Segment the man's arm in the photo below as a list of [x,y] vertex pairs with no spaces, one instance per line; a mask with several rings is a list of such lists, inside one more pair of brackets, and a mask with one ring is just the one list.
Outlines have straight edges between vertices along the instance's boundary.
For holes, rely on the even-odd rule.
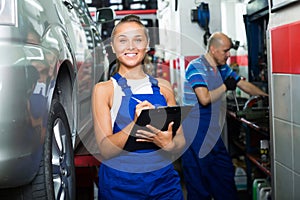
[[237,84],[238,87],[243,91],[251,95],[266,96],[268,96],[268,94],[263,91],[259,88],[253,84],[245,80],[241,79]]
[[210,91],[209,91],[207,87],[196,87],[194,90],[199,101],[201,105],[206,106],[213,102],[214,102],[220,98],[226,91],[226,87],[223,83],[222,85],[214,90]]

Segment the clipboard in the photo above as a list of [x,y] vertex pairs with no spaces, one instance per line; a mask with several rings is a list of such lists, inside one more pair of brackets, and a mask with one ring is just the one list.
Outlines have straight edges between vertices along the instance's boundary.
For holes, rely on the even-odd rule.
[[167,106],[163,107],[159,107],[154,109],[150,109],[142,110],[142,111],[138,118],[136,122],[136,125],[141,129],[147,125],[149,124],[163,131],[164,131],[168,130],[168,126],[170,122],[174,121],[173,128],[173,136],[174,136],[182,121],[187,115],[190,111],[192,107],[193,106]]
[[147,142],[136,142],[137,137],[135,135],[138,130],[145,130],[149,131],[149,129],[145,126],[149,124],[163,131],[168,130],[169,123],[174,122],[172,129],[173,133],[173,138],[176,134],[176,132],[185,118],[193,107],[194,106],[163,106],[165,107],[160,107],[153,109],[147,109],[142,111],[138,118],[124,147],[124,150],[131,151],[142,149],[159,149],[155,144]]

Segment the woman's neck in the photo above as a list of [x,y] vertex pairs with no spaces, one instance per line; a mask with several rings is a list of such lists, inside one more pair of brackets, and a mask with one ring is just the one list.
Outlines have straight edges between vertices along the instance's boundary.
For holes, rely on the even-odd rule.
[[142,68],[143,67],[137,67],[129,69],[127,68],[120,68],[119,70],[119,74],[127,79],[141,79],[146,77],[146,75]]

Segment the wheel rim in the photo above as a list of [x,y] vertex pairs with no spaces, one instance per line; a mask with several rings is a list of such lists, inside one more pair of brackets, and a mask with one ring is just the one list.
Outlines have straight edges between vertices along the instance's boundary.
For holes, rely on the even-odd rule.
[[69,189],[67,188],[71,187],[72,176],[71,173],[71,158],[67,155],[70,155],[71,147],[69,142],[67,129],[63,121],[59,118],[55,120],[53,128],[52,152],[52,174],[54,190],[55,197],[59,200],[70,199]]

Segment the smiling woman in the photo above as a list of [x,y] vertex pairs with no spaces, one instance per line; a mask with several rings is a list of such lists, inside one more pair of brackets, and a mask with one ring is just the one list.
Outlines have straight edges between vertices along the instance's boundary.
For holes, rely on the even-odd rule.
[[[93,108],[94,126],[96,138],[100,153],[103,159],[99,171],[99,199],[122,199],[126,196],[129,199],[183,199],[179,176],[172,164],[171,158],[173,154],[179,154],[185,145],[185,140],[180,126],[175,135],[172,134],[173,122],[169,123],[167,131],[162,131],[156,127],[147,125],[147,129],[139,130],[135,122],[143,109],[155,108],[153,106],[170,106],[176,104],[173,91],[170,83],[165,80],[155,78],[145,73],[145,59],[149,44],[149,38],[148,31],[137,16],[133,15],[128,15],[123,18],[115,27],[112,33],[112,40],[111,44],[117,59],[117,66],[111,80],[96,84],[94,88],[93,99]],[[134,136],[130,134],[132,130],[137,130],[139,137],[138,139]]]
[[122,21],[126,20],[127,22],[125,23],[121,21],[121,22],[117,24],[112,32],[112,47],[113,51],[116,55],[118,62],[117,66],[116,71],[119,71],[120,65],[124,65],[128,67],[132,66],[133,67],[138,64],[142,65],[142,62],[146,55],[146,53],[149,47],[149,38],[148,31],[140,21],[138,17],[131,15],[124,17]]

